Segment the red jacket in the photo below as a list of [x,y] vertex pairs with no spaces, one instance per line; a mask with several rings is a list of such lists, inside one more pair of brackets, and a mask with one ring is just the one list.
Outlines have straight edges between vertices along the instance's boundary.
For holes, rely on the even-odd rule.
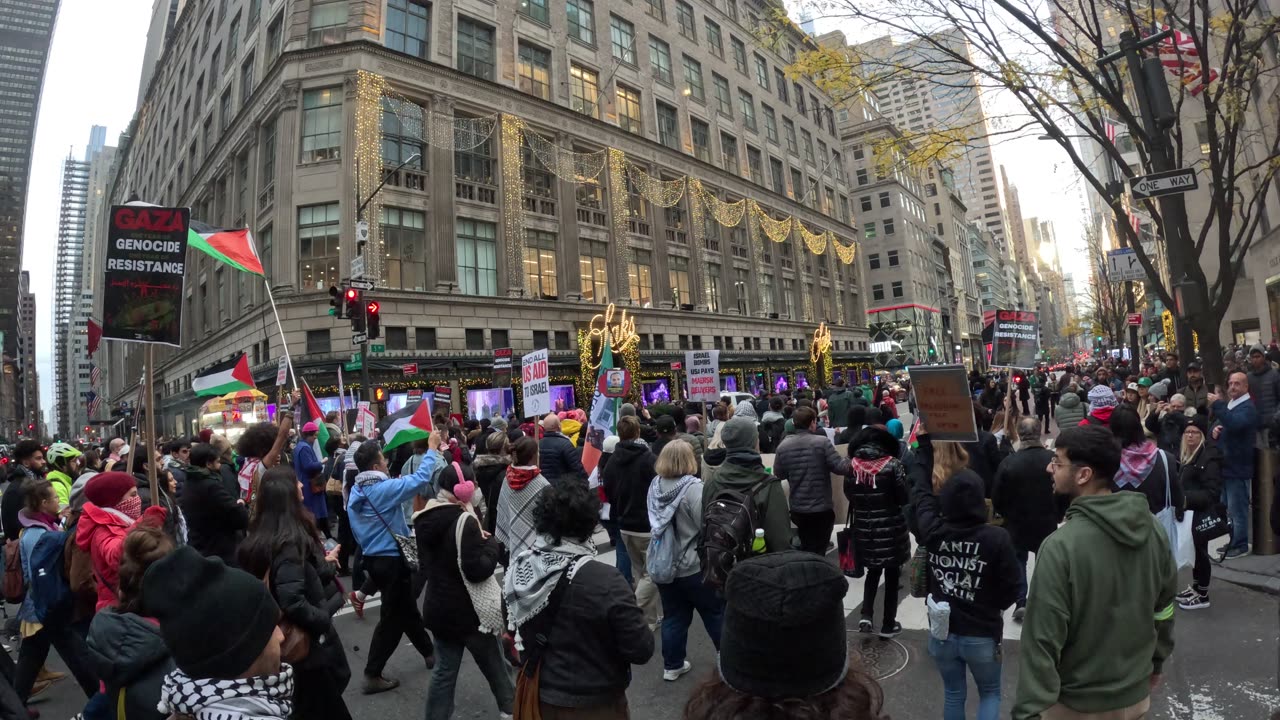
[[100,508],[91,502],[86,502],[77,528],[76,545],[90,554],[97,587],[96,611],[115,605],[118,601],[116,589],[119,583],[119,569],[125,537],[134,526],[144,523],[155,524],[164,522],[165,510],[159,506],[150,507],[138,521],[132,521],[116,510]]

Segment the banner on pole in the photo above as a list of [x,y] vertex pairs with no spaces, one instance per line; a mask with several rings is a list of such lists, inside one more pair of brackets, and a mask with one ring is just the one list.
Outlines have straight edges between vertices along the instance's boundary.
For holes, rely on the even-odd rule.
[[961,365],[934,365],[930,366],[913,366],[907,368],[918,412],[933,441],[974,442],[978,440],[978,432],[965,368]]
[[452,391],[450,386],[435,386],[433,396],[433,405],[432,409],[435,414],[442,411],[447,412],[451,409]]
[[171,208],[142,205],[125,205],[111,207],[108,230],[103,297],[102,337],[115,340],[181,346],[181,314],[184,290],[185,260],[190,220],[190,208]]
[[551,411],[549,376],[549,359],[548,350],[544,348],[524,355],[522,359],[522,396],[525,417],[535,417],[547,414]]
[[276,380],[276,385],[281,386],[285,385],[287,378],[288,365],[287,360],[284,356],[279,359]]
[[685,364],[688,387],[688,400],[696,402],[716,402],[720,399],[719,376],[719,350],[686,351]]
[[1035,367],[1039,353],[1038,312],[1015,310],[996,310],[993,328],[993,344],[991,365],[995,367],[1030,369]]
[[494,386],[500,388],[510,387],[511,381],[511,372],[512,348],[496,348],[494,351],[493,370],[494,378]]

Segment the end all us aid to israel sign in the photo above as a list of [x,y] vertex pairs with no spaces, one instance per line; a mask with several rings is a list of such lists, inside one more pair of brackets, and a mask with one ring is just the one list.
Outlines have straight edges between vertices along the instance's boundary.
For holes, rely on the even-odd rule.
[[181,316],[189,219],[189,208],[169,208],[146,205],[126,205],[111,207],[102,295],[103,299],[102,337],[110,339],[181,346]]
[[549,378],[549,358],[547,349],[539,349],[522,357],[522,393],[524,412],[525,417],[537,417],[550,412],[551,408]]
[[688,389],[688,400],[696,402],[715,402],[720,399],[719,378],[719,351],[714,349],[709,351],[692,351],[686,352],[685,365]]

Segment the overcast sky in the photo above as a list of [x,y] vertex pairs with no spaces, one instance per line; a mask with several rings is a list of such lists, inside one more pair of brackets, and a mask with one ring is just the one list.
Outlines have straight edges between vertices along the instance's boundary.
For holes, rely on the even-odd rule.
[[134,112],[144,43],[151,10],[151,0],[62,0],[43,88],[31,169],[24,228],[23,268],[30,271],[32,286],[37,298],[37,366],[41,383],[41,397],[46,423],[50,423],[54,400],[52,356],[53,281],[55,266],[62,162],[70,153],[81,159],[93,124],[107,127],[107,145],[116,145],[119,134],[126,128]]

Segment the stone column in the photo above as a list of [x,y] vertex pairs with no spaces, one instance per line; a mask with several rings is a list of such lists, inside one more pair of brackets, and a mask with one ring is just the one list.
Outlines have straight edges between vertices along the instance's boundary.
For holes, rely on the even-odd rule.
[[[428,215],[429,237],[428,244],[431,249],[429,256],[427,285],[442,293],[458,293],[455,222],[456,212],[454,174],[454,153],[451,147],[430,144],[424,147],[430,192],[430,211]],[[454,99],[443,95],[433,95],[429,108],[424,108],[424,123],[452,123],[454,115]],[[424,137],[431,138],[430,125],[424,124]]]
[[299,158],[301,113],[299,109],[301,86],[296,82],[287,82],[282,85],[279,92],[279,112],[274,121],[276,125],[276,177],[273,181],[275,186],[275,214],[277,222],[273,226],[273,233],[270,262],[272,287],[288,290],[297,287],[299,280],[297,276],[299,246],[296,234],[297,220],[293,197],[293,185]]
[[[583,301],[579,259],[582,256],[578,224],[576,220],[576,182],[563,179],[552,173],[556,190],[555,195],[558,213],[558,244],[556,257],[559,279],[558,285],[562,299],[573,301]],[[564,133],[555,133],[553,140],[558,148],[572,148],[572,137]],[[610,297],[618,297],[617,288],[610,277]],[[595,302],[604,302],[607,298],[595,298]],[[532,157],[533,162],[540,163],[537,157]],[[622,274],[625,280],[625,268]]]

